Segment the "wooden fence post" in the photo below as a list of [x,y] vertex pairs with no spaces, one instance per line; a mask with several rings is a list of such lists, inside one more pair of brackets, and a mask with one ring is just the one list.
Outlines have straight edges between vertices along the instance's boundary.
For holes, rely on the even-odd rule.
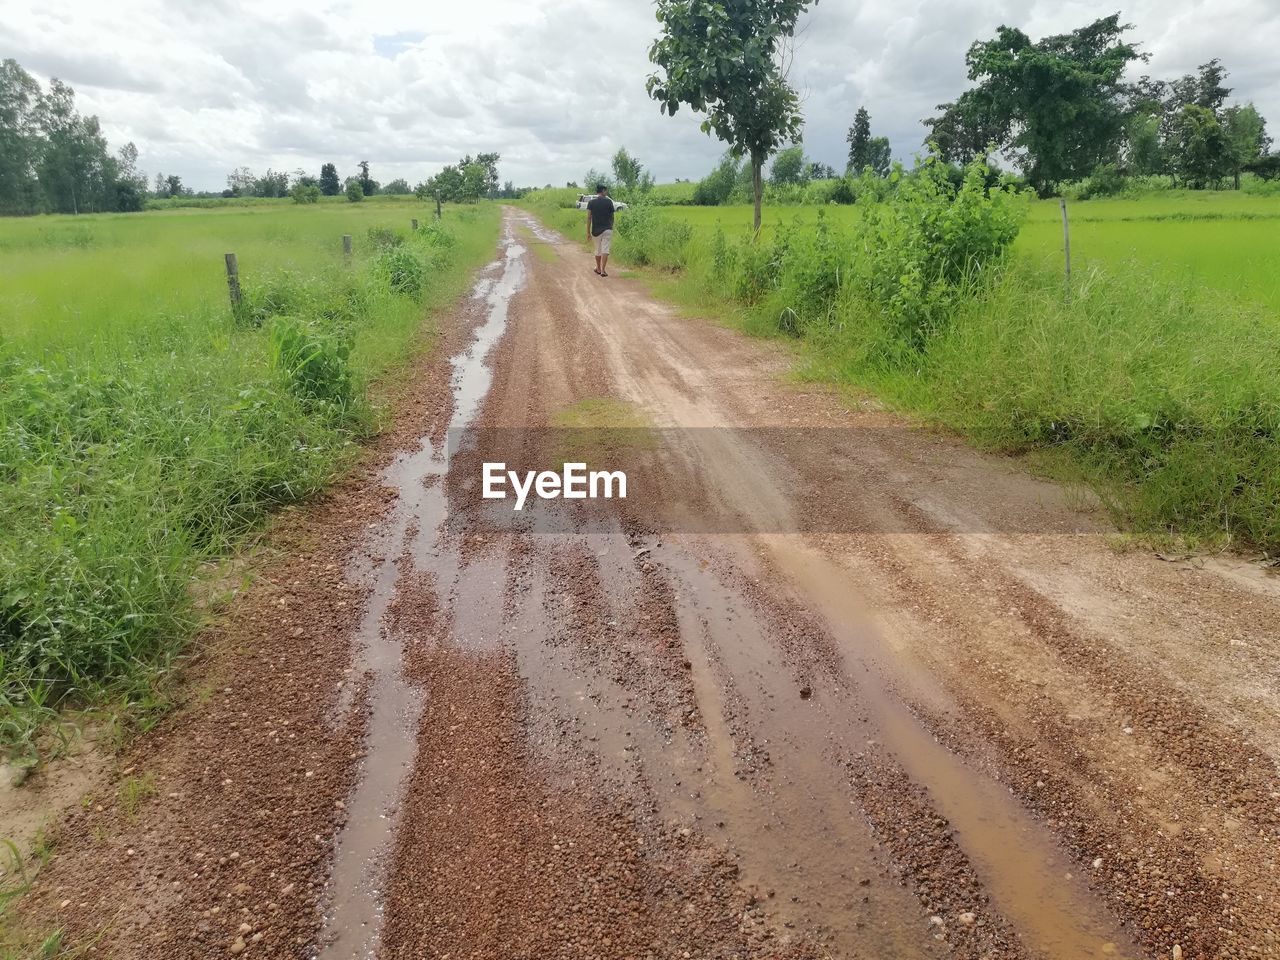
[[1060,198],[1060,205],[1062,218],[1064,241],[1065,275],[1067,294],[1068,298],[1070,295],[1071,267],[1071,258],[1067,204],[1065,198]]
[[412,217],[411,222],[411,230],[416,232],[418,229],[418,219]]
[[351,235],[342,235],[342,243],[344,258],[349,261],[352,256],[352,239]]
[[436,215],[435,213],[436,220],[440,220],[442,218],[441,201],[438,193],[435,198],[436,202]]
[[242,301],[242,293],[239,281],[237,257],[235,253],[225,253],[225,264],[230,302],[233,313],[239,312]]

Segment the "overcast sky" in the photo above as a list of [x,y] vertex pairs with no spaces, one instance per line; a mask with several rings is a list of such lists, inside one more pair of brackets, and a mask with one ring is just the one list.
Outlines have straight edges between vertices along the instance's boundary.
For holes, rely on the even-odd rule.
[[[132,139],[145,172],[179,173],[190,187],[219,190],[232,167],[318,171],[321,162],[334,161],[345,176],[364,158],[381,182],[400,175],[414,184],[466,152],[499,151],[501,176],[522,185],[575,181],[590,167],[605,168],[613,151],[623,143],[663,181],[702,176],[723,149],[686,110],[667,118],[646,95],[647,51],[657,27],[647,0],[169,0],[0,0],[0,57],[12,56],[43,81],[55,75],[75,87],[81,111],[98,114],[113,148]],[[921,146],[923,118],[966,86],[963,58],[969,44],[1007,22],[1037,37],[1079,26],[1116,10],[1116,0],[821,0],[804,18],[791,75],[804,100],[806,150],[815,158],[843,168],[845,134],[858,104],[869,107],[873,133],[890,137],[895,157],[907,159]],[[1237,99],[1254,101],[1280,138],[1280,0],[1131,0],[1121,11],[1152,61],[1143,69],[1157,77],[1174,77],[1217,55],[1225,62]]]

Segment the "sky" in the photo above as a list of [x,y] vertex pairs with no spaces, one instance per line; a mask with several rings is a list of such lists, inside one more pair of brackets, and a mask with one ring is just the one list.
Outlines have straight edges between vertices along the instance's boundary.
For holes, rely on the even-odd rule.
[[[0,0],[0,57],[12,57],[43,82],[55,76],[74,86],[80,111],[98,115],[113,149],[133,140],[144,172],[178,174],[195,189],[221,189],[233,168],[318,171],[321,162],[335,162],[344,177],[366,158],[375,179],[420,181],[466,153],[498,151],[500,178],[523,186],[578,181],[589,168],[606,169],[614,151],[623,144],[662,182],[705,175],[724,149],[687,109],[666,117],[645,93],[649,46],[658,31],[649,0],[416,0],[168,0]],[[842,169],[847,129],[859,104],[870,110],[873,135],[889,136],[895,157],[909,161],[924,136],[920,120],[967,87],[963,57],[970,43],[1009,23],[1034,36],[1063,32],[1116,11],[1117,0],[819,0],[800,22],[790,77],[802,98],[807,154]],[[1150,62],[1133,71],[1171,79],[1216,56],[1226,64],[1235,100],[1255,102],[1280,142],[1280,0],[1131,0],[1120,9]]]

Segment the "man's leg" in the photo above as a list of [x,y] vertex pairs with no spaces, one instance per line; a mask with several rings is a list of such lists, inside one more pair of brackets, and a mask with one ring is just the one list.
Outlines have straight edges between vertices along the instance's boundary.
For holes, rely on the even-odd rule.
[[601,271],[601,259],[602,259],[600,255],[595,255],[595,271],[598,275]]
[[605,275],[609,256],[607,253],[598,258],[599,264],[599,269],[602,275]]

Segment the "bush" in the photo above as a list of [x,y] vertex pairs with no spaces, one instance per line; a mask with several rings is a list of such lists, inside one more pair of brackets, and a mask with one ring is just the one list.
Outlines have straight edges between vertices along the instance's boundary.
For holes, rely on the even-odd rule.
[[294,185],[290,192],[290,195],[295,203],[302,204],[310,204],[317,203],[322,195],[320,187],[313,185],[299,183]]
[[360,202],[364,200],[365,196],[365,192],[360,182],[356,180],[352,180],[347,185],[345,192],[345,196],[349,202]]
[[849,266],[849,282],[855,296],[882,314],[893,340],[917,349],[946,323],[950,310],[965,284],[991,264],[1000,259],[1017,234],[1026,210],[1025,195],[1009,189],[986,190],[986,158],[977,158],[965,168],[963,183],[957,192],[952,186],[943,165],[931,156],[906,179],[899,167],[890,179],[897,183],[897,190],[884,202],[871,201],[874,191],[866,174],[859,183],[869,187],[859,200],[864,215],[854,226],[854,260]]
[[375,271],[394,292],[417,297],[423,288],[426,272],[424,261],[408,249],[396,246],[384,249],[375,262]]
[[276,367],[284,376],[294,394],[308,403],[329,405],[339,408],[349,408],[353,403],[355,394],[350,364],[351,343],[343,335],[323,330],[318,324],[294,317],[280,317],[272,328],[273,361]]

